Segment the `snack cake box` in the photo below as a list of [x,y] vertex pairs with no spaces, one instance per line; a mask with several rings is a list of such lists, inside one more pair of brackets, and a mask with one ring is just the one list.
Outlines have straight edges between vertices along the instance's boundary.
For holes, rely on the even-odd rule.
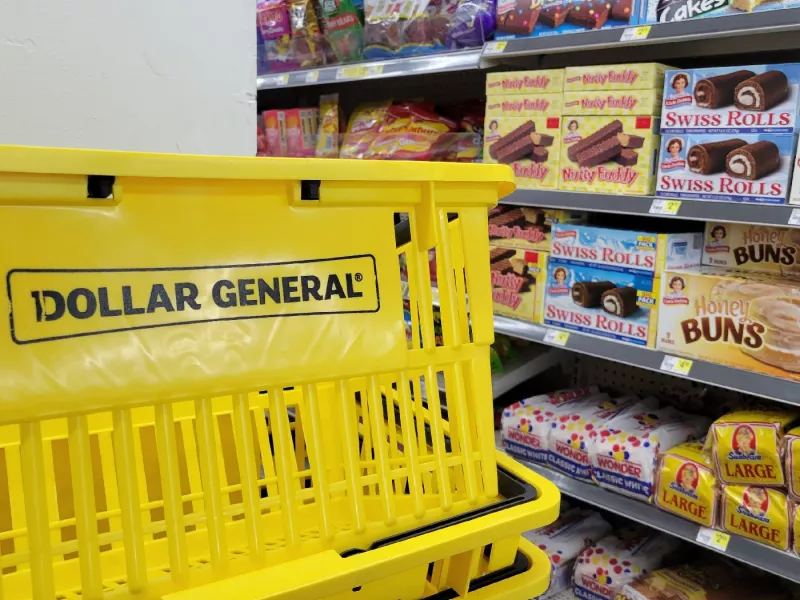
[[551,258],[565,265],[599,267],[609,271],[625,272],[657,278],[664,269],[681,269],[700,265],[702,253],[702,234],[698,232],[666,234],[596,227],[586,225],[558,223],[552,227]]
[[483,161],[490,164],[494,163],[509,164],[513,169],[518,189],[556,189],[558,182],[558,167],[561,150],[560,126],[561,122],[560,116],[519,117],[487,116],[485,125]]
[[722,134],[745,133],[791,133],[797,130],[798,96],[798,85],[800,81],[800,64],[794,63],[781,64],[670,70],[666,72],[664,84],[661,133],[718,133]]
[[489,244],[493,245],[530,250],[549,252],[551,244],[552,227],[557,224],[569,224],[586,222],[588,213],[577,211],[532,207],[522,207],[500,204],[488,210]]
[[662,103],[662,89],[635,89],[633,90],[612,90],[578,91],[563,92],[563,113],[569,115],[659,115]]
[[559,92],[533,95],[517,94],[507,94],[488,96],[486,106],[486,119],[493,117],[522,117],[555,116],[562,114],[563,104],[563,94]]
[[670,270],[663,273],[661,280],[657,345],[659,350],[692,358],[696,358],[779,377],[800,380],[800,282],[786,278],[753,273],[743,274],[716,267],[702,267],[690,270]]
[[564,76],[564,69],[552,69],[548,70],[526,71],[517,71],[487,74],[486,94],[488,98],[497,95],[515,95],[526,94],[524,95],[559,93],[563,92]]
[[695,134],[664,134],[661,138],[661,147],[656,188],[656,196],[660,197],[774,204],[785,204],[789,196],[797,136],[788,134]]
[[495,246],[490,251],[490,260],[493,306],[494,313],[520,319],[528,322],[541,323],[544,291],[544,282],[547,270],[547,253],[537,251]]
[[[800,504],[800,427],[794,427],[787,432],[784,438],[784,454],[786,483],[789,494],[793,501]],[[796,531],[796,538],[800,532]]]
[[793,175],[789,198],[789,203],[796,205],[800,204],[800,157],[796,153],[793,165]]
[[658,23],[675,22],[710,17],[715,17],[777,9],[785,6],[783,1],[757,0],[643,0],[640,6],[641,13],[639,19],[641,23]]
[[559,189],[577,191],[590,191],[596,193],[639,195],[653,194],[655,186],[657,164],[656,155],[659,145],[658,118],[651,116],[563,116],[562,123],[561,156],[558,183]]
[[708,456],[699,442],[686,442],[669,449],[661,455],[658,462],[654,503],[660,508],[706,527],[714,527],[717,520],[718,492],[714,472]]
[[790,504],[785,493],[781,490],[757,486],[725,485],[722,491],[722,510],[721,529],[785,551],[790,549]]
[[703,265],[719,267],[746,272],[753,272],[800,277],[800,230],[793,228],[775,227],[771,226],[710,221],[706,223],[702,261]]
[[672,67],[657,63],[631,64],[567,67],[565,71],[564,92],[581,92],[603,90],[657,90],[662,88],[666,71]]

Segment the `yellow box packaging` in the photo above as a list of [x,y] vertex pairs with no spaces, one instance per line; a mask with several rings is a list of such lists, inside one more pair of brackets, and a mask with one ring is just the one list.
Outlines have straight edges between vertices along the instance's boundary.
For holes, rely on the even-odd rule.
[[494,246],[490,249],[492,293],[494,310],[495,314],[504,315],[535,323],[541,323],[544,291],[544,281],[546,276],[548,253]]
[[710,460],[700,443],[688,442],[674,447],[660,456],[659,467],[654,502],[662,509],[707,527],[715,526],[718,501],[716,481]]
[[[558,168],[561,151],[561,116],[515,117],[496,117],[487,117],[485,130],[483,159],[485,163],[499,163],[510,164],[514,171],[517,187],[521,189],[556,189],[558,184]],[[512,139],[517,142],[524,143],[517,133],[519,129],[527,126],[529,130],[530,143],[528,147],[529,153],[514,160],[507,159],[499,148]]]
[[786,483],[790,497],[796,502],[800,502],[800,427],[795,427],[788,431],[784,439],[784,454]]
[[563,113],[570,115],[626,115],[630,116],[643,115],[660,115],[663,92],[659,89],[649,89],[645,90],[621,90],[569,92],[563,92]]
[[662,287],[659,300],[660,310],[657,344],[659,350],[780,377],[800,380],[800,281],[759,274],[739,274],[717,267],[701,267],[689,270],[666,270],[662,276]]
[[[637,195],[653,194],[655,189],[657,163],[655,156],[659,146],[658,119],[651,116],[571,116],[566,114],[562,119],[562,140],[558,187],[563,190],[590,191],[597,193]],[[587,144],[594,135],[602,131],[617,131],[617,133],[601,138],[608,141],[615,136],[621,141],[615,148],[616,153],[602,163],[596,159],[604,155],[603,141]]]
[[765,486],[781,486],[785,484],[782,461],[783,438],[787,425],[797,420],[798,412],[788,410],[764,410],[735,411],[716,420],[711,426],[710,437],[714,462],[718,479],[725,484],[751,484]]
[[566,68],[564,78],[564,91],[623,90],[654,89],[653,90],[663,89],[665,71],[671,67],[657,63],[641,63],[639,64],[629,64],[571,67]]
[[774,227],[759,225],[732,223],[724,223],[711,221],[706,223],[703,257],[703,265],[722,267],[741,271],[796,276],[800,275],[800,230],[794,228]]
[[585,223],[589,215],[585,212],[533,207],[520,207],[511,205],[499,204],[488,211],[489,244],[498,246],[546,252],[550,251],[553,226],[560,224],[576,224]]
[[792,508],[793,538],[792,549],[795,554],[800,555],[800,505],[792,502]]
[[758,486],[725,485],[722,492],[722,514],[721,529],[785,551],[790,548],[790,504],[785,493],[776,489]]
[[493,116],[512,117],[524,117],[553,116],[562,114],[563,104],[563,94],[559,93],[541,94],[532,95],[518,94],[514,95],[508,94],[487,97],[486,114],[487,119]]
[[563,91],[564,81],[564,69],[553,69],[549,70],[492,73],[487,75],[486,93],[487,97],[502,94],[535,94],[558,93]]

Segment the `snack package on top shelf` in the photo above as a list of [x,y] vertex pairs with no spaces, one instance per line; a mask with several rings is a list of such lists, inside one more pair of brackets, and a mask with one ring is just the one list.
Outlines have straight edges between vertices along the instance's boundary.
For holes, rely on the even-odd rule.
[[338,158],[339,154],[339,127],[340,123],[339,106],[339,98],[338,94],[330,94],[320,96],[319,125],[317,133],[316,158]]
[[361,60],[363,48],[363,28],[356,8],[352,0],[321,0],[321,14],[326,37],[338,62],[346,63]]
[[315,6],[311,0],[261,0],[257,5],[259,29],[265,50],[268,72],[280,72],[319,66],[325,63],[324,41],[319,28],[315,11]]
[[595,543],[580,554],[576,562],[574,574],[574,591],[576,596],[584,600],[615,600],[625,585],[653,570],[658,568],[667,556],[679,547],[680,541],[671,535],[656,533],[637,527],[632,527],[619,530]]
[[460,0],[450,21],[445,43],[447,49],[451,50],[480,47],[491,38],[495,30],[495,0]]
[[597,512],[577,508],[562,511],[557,521],[547,527],[524,533],[524,537],[546,553],[550,559],[552,566],[550,577],[550,584],[544,595],[549,596],[571,587],[574,564],[579,554],[591,544],[596,542],[611,532],[611,525]]
[[[796,502],[800,503],[800,427],[794,427],[786,433],[784,440],[784,462],[787,488],[791,498]],[[800,531],[796,533],[800,536]]]
[[507,407],[502,414],[501,422],[503,445],[509,453],[522,459],[544,465],[548,464],[548,441],[552,421],[562,412],[570,410],[570,406],[583,399],[597,395],[599,389],[593,385],[589,387],[558,391],[522,400]]
[[706,225],[702,264],[707,265],[743,271],[800,277],[800,230],[795,228],[775,227],[760,225],[708,221]]
[[595,0],[545,0],[539,3],[522,0],[498,0],[497,30],[496,39],[505,39],[544,36],[623,26],[638,23],[638,0],[613,0],[606,2]]
[[714,527],[717,521],[718,489],[711,462],[701,443],[689,442],[671,448],[661,455],[658,462],[654,502],[661,509],[678,515],[706,527]]
[[731,533],[751,539],[785,551],[790,549],[790,529],[791,523],[790,504],[784,491],[760,486],[734,485],[724,485],[722,491],[722,509],[721,528]]
[[738,411],[723,416],[712,424],[709,436],[718,479],[725,484],[750,484],[764,486],[783,486],[786,482],[784,477],[782,456],[783,448],[783,438],[788,425],[797,420],[800,415],[797,411],[785,409]]
[[672,407],[634,412],[628,411],[605,424],[589,446],[593,479],[600,485],[622,494],[647,501],[651,500],[658,473],[656,466],[658,454],[681,443],[701,438],[707,430],[710,421],[706,418],[684,413]]
[[445,0],[435,3],[429,0],[415,0],[403,3],[380,0],[365,0],[364,58],[370,60],[412,56],[427,54],[446,49],[445,42],[450,22],[458,4],[457,0]]
[[360,104],[351,114],[340,150],[340,158],[355,159],[363,158],[386,118],[392,100],[383,101],[371,102]]

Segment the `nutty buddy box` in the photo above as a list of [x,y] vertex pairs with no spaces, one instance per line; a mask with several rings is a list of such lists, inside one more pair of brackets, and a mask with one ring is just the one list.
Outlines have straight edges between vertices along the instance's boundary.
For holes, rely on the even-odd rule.
[[530,95],[539,94],[562,93],[564,83],[564,69],[550,69],[552,70],[520,71],[487,74],[486,95],[489,96],[511,94],[517,95],[524,94]]
[[560,132],[561,117],[557,116],[519,117],[509,117],[488,113],[485,120],[484,145],[484,162],[507,164],[513,168],[517,187],[521,189],[555,189],[558,184],[558,166],[561,147]]
[[571,115],[656,115],[660,113],[662,101],[661,89],[645,89],[643,90],[614,90],[576,91],[564,92],[563,97],[564,114]]
[[505,247],[549,252],[551,244],[551,234],[553,225],[586,222],[586,213],[555,209],[531,207],[522,207],[500,204],[488,210],[488,220],[490,245],[497,245]]
[[546,275],[547,261],[547,253],[513,248],[493,247],[490,251],[490,264],[494,313],[509,316],[531,322],[541,322],[544,287],[542,283]]
[[639,64],[631,64],[567,67],[565,71],[564,92],[607,90],[659,90],[663,84],[665,73],[670,67],[657,63],[641,63]]
[[800,276],[800,231],[795,228],[772,227],[761,225],[712,222],[706,224],[702,264],[743,271],[792,276],[796,277]]
[[667,71],[665,76],[661,128],[661,134],[676,133],[791,133],[797,130],[798,96],[798,86],[800,82],[800,63],[673,70]]

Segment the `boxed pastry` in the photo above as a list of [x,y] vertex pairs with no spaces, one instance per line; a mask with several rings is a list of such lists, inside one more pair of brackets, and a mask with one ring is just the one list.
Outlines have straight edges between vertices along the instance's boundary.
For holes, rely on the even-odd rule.
[[789,195],[797,135],[756,134],[696,134],[662,135],[656,192],[657,197],[751,202],[775,204],[785,204]]
[[490,245],[498,245],[506,247],[549,252],[550,248],[552,227],[557,224],[569,224],[585,222],[587,217],[585,212],[533,207],[522,207],[500,204],[489,210],[488,219]]
[[714,473],[710,460],[701,443],[693,442],[686,442],[668,450],[659,457],[654,498],[655,504],[660,508],[706,527],[715,527],[718,502],[718,490]]
[[486,119],[493,117],[532,117],[561,115],[563,106],[563,94],[559,92],[533,95],[517,94],[507,94],[488,96],[486,106]]
[[569,115],[656,115],[660,114],[662,102],[662,89],[635,89],[628,90],[569,91],[563,93],[563,113]]
[[545,0],[539,3],[528,0],[499,0],[496,11],[497,19],[495,39],[499,40],[552,35],[624,26],[638,23],[638,4],[640,0]]
[[[633,64],[567,67],[565,71],[564,92],[608,90],[657,90],[662,88],[666,71],[672,67],[657,63],[641,63]],[[645,112],[641,112],[638,114],[652,114]]]
[[544,288],[543,283],[546,276],[547,264],[547,253],[543,252],[496,246],[490,249],[490,262],[493,304],[494,313],[516,318],[530,322],[541,323]]
[[518,95],[523,94],[527,95],[559,93],[563,92],[564,76],[564,69],[549,69],[551,70],[517,71],[487,74],[486,93],[487,97],[498,95],[505,95],[509,94]]
[[690,270],[669,270],[662,275],[659,299],[659,312],[657,348],[666,352],[709,361],[779,377],[800,380],[800,283],[791,279],[753,273],[746,275],[714,267],[702,267]]
[[582,266],[559,261],[551,258],[545,288],[543,323],[549,325],[641,346],[654,347],[657,321],[657,297],[660,281],[649,276],[606,270],[600,267]]
[[656,156],[659,144],[658,119],[651,116],[566,116],[562,118],[562,138],[558,189],[600,193],[638,195],[652,194],[655,188]]
[[661,23],[682,21],[708,17],[724,16],[746,12],[756,12],[784,8],[785,4],[782,0],[708,0],[700,3],[695,0],[642,0],[639,19],[640,23]]
[[661,129],[661,134],[686,133],[718,133],[726,135],[736,133],[793,133],[797,128],[796,119],[798,111],[798,84],[800,80],[800,64],[796,63],[781,64],[670,70],[665,73]]
[[785,434],[783,451],[784,461],[784,469],[787,488],[791,499],[800,504],[800,427],[794,427]]
[[486,118],[483,155],[485,163],[498,163],[511,165],[514,171],[517,187],[521,189],[555,189],[558,184],[558,169],[561,141],[559,116],[519,117],[490,116]]
[[790,504],[784,491],[776,489],[757,486],[725,485],[722,490],[721,509],[721,529],[785,551],[790,550],[790,529],[791,525]]
[[774,227],[763,225],[728,223],[709,221],[706,225],[702,264],[749,272],[756,272],[779,275],[800,276],[800,230],[794,228]]
[[796,155],[793,164],[793,175],[791,188],[790,190],[789,203],[795,205],[800,204],[800,155]]
[[601,267],[606,270],[625,272],[658,278],[664,269],[682,269],[699,265],[701,260],[702,233],[656,233],[596,227],[576,224],[558,224],[553,226],[553,237],[550,249],[552,258],[562,263],[595,267]]
[[796,555],[800,555],[800,504],[792,503],[791,512],[792,510],[792,529],[793,533],[792,550]]

